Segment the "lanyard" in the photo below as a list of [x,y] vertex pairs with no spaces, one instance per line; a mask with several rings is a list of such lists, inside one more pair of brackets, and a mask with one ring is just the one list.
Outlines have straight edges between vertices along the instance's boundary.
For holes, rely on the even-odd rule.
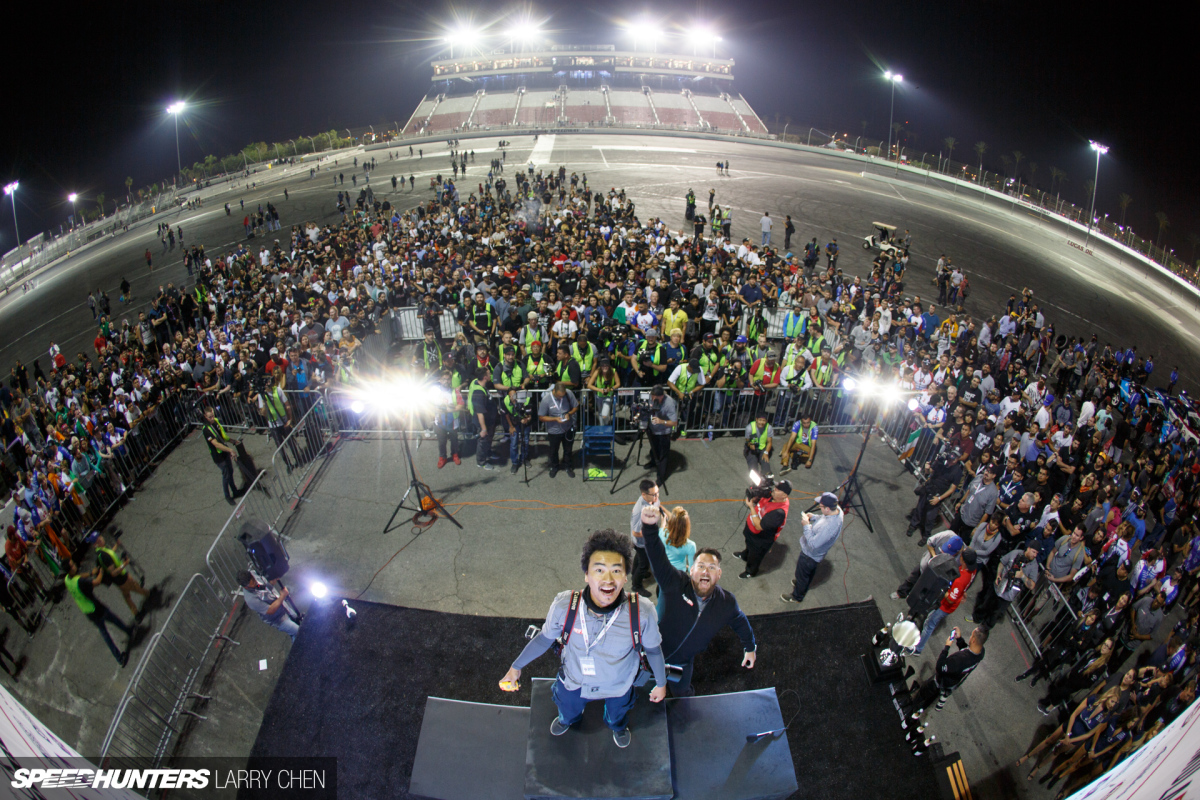
[[585,646],[585,657],[590,654],[591,649],[600,643],[608,631],[616,621],[619,616],[621,610],[619,606],[616,612],[609,619],[594,642],[589,642],[586,619],[586,610],[582,621],[581,632]]

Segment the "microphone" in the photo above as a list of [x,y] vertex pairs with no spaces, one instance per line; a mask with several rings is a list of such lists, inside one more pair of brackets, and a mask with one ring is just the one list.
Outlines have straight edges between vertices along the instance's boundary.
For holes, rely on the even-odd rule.
[[787,728],[783,728],[754,734],[748,734],[745,740],[749,743],[753,743],[765,737],[777,737],[785,732]]
[[[785,733],[803,708],[798,708],[796,712],[787,722],[783,728],[775,729],[757,733],[747,734],[745,738],[747,743],[754,743],[766,737],[777,738]],[[790,693],[796,695],[798,703],[802,701],[797,691],[789,688],[783,692],[780,696],[785,696]]]

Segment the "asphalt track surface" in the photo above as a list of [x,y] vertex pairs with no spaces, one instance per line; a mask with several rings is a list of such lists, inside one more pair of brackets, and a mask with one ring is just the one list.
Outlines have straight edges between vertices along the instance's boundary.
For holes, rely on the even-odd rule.
[[[965,269],[973,287],[965,309],[978,320],[1000,311],[1009,295],[1028,286],[1058,333],[1099,336],[1100,344],[1133,345],[1157,361],[1152,384],[1164,384],[1172,366],[1181,368],[1181,387],[1195,392],[1200,368],[1200,301],[1128,256],[1122,260],[1096,246],[1090,256],[1068,245],[1081,236],[1010,203],[950,192],[917,175],[895,174],[894,169],[816,152],[790,150],[746,142],[621,134],[514,137],[505,159],[508,173],[532,161],[537,166],[586,173],[591,189],[624,188],[637,205],[639,218],[661,217],[671,228],[683,227],[683,196],[692,188],[702,209],[713,187],[719,204],[733,207],[733,237],[760,241],[760,214],[768,210],[776,221],[773,244],[782,247],[783,216],[790,213],[796,225],[794,250],[815,235],[822,246],[836,236],[841,246],[839,265],[847,275],[869,275],[871,254],[860,245],[876,219],[911,231],[914,238],[906,292],[937,299],[931,280],[937,258],[944,252]],[[89,291],[101,287],[109,293],[117,322],[148,306],[159,284],[189,285],[179,248],[164,255],[152,222],[59,264],[38,277],[36,289],[23,296],[18,289],[0,300],[0,365],[10,366],[17,357],[29,366],[36,357],[47,371],[49,341],[55,340],[72,361],[80,350],[91,355],[96,330],[86,302]],[[352,157],[373,156],[380,161],[370,185],[404,209],[430,198],[429,177],[450,172],[445,142],[423,143],[424,158],[407,156],[407,145],[391,151],[403,157],[388,161],[386,150],[351,153],[310,180],[307,170],[267,186],[236,188],[206,200],[205,208],[162,216],[174,227],[182,225],[186,244],[203,243],[210,254],[224,253],[243,241],[241,200],[248,211],[270,200],[278,209],[285,230],[267,234],[266,239],[283,238],[292,223],[336,221],[336,191],[351,190]],[[477,152],[459,191],[483,182],[489,160],[499,154],[497,137],[463,139],[460,147]],[[393,174],[416,175],[417,188],[390,193]],[[122,306],[118,286],[124,275],[133,284],[133,302]],[[714,164],[729,159],[731,175],[719,176]],[[148,272],[143,254],[150,248],[156,268]],[[333,187],[333,173],[346,176],[345,186]],[[231,217],[222,210],[225,201],[234,206]]]

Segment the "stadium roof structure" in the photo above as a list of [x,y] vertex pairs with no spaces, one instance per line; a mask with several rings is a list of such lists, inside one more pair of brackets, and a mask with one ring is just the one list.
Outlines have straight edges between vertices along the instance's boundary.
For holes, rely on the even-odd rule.
[[613,45],[559,46],[527,52],[498,52],[434,61],[431,80],[435,82],[460,80],[465,81],[504,75],[594,73],[602,77],[620,75],[667,76],[733,82],[733,60],[695,55],[619,50]]

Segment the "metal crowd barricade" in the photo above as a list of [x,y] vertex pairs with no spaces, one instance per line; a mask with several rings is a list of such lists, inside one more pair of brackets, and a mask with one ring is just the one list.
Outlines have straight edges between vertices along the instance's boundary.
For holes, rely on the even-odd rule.
[[1044,576],[1033,592],[1026,593],[1008,606],[1008,613],[1014,624],[1032,651],[1035,657],[1039,657],[1075,627],[1078,616],[1061,592],[1057,584],[1045,580]]
[[195,710],[195,703],[210,699],[192,690],[215,663],[219,642],[237,643],[224,634],[236,611],[239,598],[215,588],[200,574],[195,574],[189,581],[159,632],[154,635],[137,666],[106,735],[101,752],[101,765],[113,758],[149,758],[155,768],[172,755],[189,718],[202,720],[207,719]]
[[320,397],[296,423],[282,440],[272,456],[269,474],[278,514],[273,518],[264,516],[258,517],[273,527],[282,526],[281,517],[293,510],[302,498],[310,478],[317,470],[322,458],[330,452],[336,431],[331,429],[326,398]]

